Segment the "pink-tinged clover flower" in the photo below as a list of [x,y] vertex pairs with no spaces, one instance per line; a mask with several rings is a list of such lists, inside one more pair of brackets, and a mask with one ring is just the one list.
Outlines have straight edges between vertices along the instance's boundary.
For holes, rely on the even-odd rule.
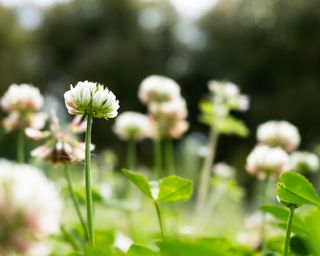
[[78,82],[74,88],[71,84],[69,92],[68,90],[64,95],[65,103],[69,113],[73,115],[88,115],[95,118],[103,118],[107,119],[116,117],[118,113],[119,106],[119,102],[116,98],[114,94],[107,88],[102,85],[95,82],[83,81],[85,82]]
[[81,121],[81,116],[75,117],[73,121],[67,126],[65,130],[62,130],[60,126],[59,121],[55,113],[53,111],[51,118],[50,130],[45,131],[41,131],[37,129],[33,129],[29,128],[26,131],[27,136],[35,140],[41,140],[46,139],[45,144],[38,147],[34,149],[31,153],[32,156],[37,158],[44,159],[52,163],[66,163],[74,161],[80,161],[84,159],[85,155],[85,144],[78,141],[75,135],[79,134],[84,133],[86,129],[86,123]]

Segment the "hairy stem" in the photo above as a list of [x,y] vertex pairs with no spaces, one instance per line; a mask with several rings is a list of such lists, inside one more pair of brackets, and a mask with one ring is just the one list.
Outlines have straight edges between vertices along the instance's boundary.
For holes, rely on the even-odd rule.
[[78,216],[79,220],[84,232],[86,239],[88,239],[88,233],[85,221],[82,215],[77,198],[76,198],[73,187],[72,182],[69,171],[68,165],[65,165],[64,170],[65,177],[67,182],[69,192],[75,209]]
[[94,245],[95,241],[94,233],[93,212],[93,206],[92,191],[91,170],[91,141],[92,121],[92,117],[88,114],[87,119],[86,137],[85,140],[85,177],[86,197],[87,217],[88,233],[89,243],[93,245]]
[[287,256],[289,255],[289,248],[290,242],[291,230],[293,218],[295,209],[294,207],[290,207],[290,211],[287,223],[286,232],[285,242],[284,249],[284,254],[282,255]]

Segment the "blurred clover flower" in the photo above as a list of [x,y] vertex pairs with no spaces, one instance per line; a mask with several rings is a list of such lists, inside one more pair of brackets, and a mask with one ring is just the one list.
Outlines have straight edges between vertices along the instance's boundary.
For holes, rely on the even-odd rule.
[[297,152],[293,152],[290,156],[290,167],[291,169],[296,171],[300,171],[317,172],[319,169],[319,159],[317,155],[315,154],[303,151],[295,151]]
[[86,129],[86,123],[81,121],[81,116],[76,117],[66,128],[65,130],[62,130],[57,116],[55,112],[52,111],[51,118],[50,130],[45,131],[41,131],[36,129],[27,128],[26,131],[27,136],[37,141],[40,140],[46,139],[45,144],[34,149],[31,153],[32,156],[37,158],[44,159],[52,163],[67,163],[75,161],[80,161],[84,160],[85,156],[85,144],[78,141],[75,135],[79,134],[84,133]]
[[103,118],[107,119],[116,117],[118,113],[119,106],[119,102],[114,95],[108,88],[104,88],[104,86],[95,82],[83,81],[85,82],[78,82],[74,88],[71,84],[70,89],[64,94],[65,102],[67,108],[69,113],[73,115],[88,115],[94,118]]
[[[0,160],[0,219],[0,254],[3,255],[19,254],[24,255],[40,255],[34,253],[44,246],[39,242],[46,236],[58,232],[60,224],[60,218],[62,210],[62,201],[60,200],[58,191],[54,184],[50,181],[37,169],[28,165],[19,165],[15,163],[4,160]],[[43,255],[47,255],[42,251]]]
[[213,166],[212,171],[215,176],[226,179],[230,179],[235,177],[235,172],[236,172],[235,168],[223,162],[218,162],[220,163],[217,163]]
[[246,167],[247,171],[251,174],[256,176],[261,179],[265,179],[265,178],[276,174],[280,174],[286,168],[289,161],[289,157],[287,153],[280,147],[272,148],[268,146],[264,145],[257,145],[251,152],[247,158]]
[[167,77],[163,76],[155,75],[151,75],[143,80],[141,84],[138,92],[138,96],[142,103],[148,104],[154,102],[159,103],[163,102],[170,101],[180,96],[180,88],[178,84],[173,80]]
[[124,140],[130,140],[139,141],[152,136],[153,132],[153,128],[150,120],[147,116],[140,113],[129,111],[125,112],[124,112],[117,117],[115,121],[115,124],[113,128],[114,133],[121,139]]
[[290,123],[286,121],[269,121],[262,124],[258,127],[257,132],[257,140],[262,143],[270,146],[275,147],[279,146],[286,150],[287,152],[291,152],[296,149],[299,145],[301,140],[300,135],[298,130],[295,126]]
[[44,126],[46,118],[46,113],[38,112],[41,108],[43,104],[43,98],[38,88],[28,84],[24,84],[18,85],[13,83],[5,93],[1,100],[1,106],[3,110],[9,114],[3,121],[4,128],[8,131],[12,131],[19,128],[24,128],[29,127],[33,128],[40,129]]
[[162,138],[171,138],[178,139],[188,130],[189,126],[188,122],[186,120],[188,113],[187,109],[186,102],[181,95],[173,100],[161,103],[151,103],[149,106],[149,111],[153,120],[154,124],[158,126],[157,133],[153,135]]

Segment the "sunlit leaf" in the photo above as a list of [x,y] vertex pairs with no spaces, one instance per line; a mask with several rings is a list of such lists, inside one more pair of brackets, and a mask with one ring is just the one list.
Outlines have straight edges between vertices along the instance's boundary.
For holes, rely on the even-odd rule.
[[122,171],[130,181],[134,184],[146,195],[150,198],[153,198],[152,195],[150,186],[148,181],[146,177],[143,175],[139,173],[123,169]]
[[129,249],[127,256],[157,256],[158,254],[150,249],[144,246],[136,244],[133,244]]

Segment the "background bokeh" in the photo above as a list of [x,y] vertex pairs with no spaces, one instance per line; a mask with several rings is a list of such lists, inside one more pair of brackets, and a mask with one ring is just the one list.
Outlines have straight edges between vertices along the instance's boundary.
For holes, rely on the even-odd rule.
[[[142,79],[151,74],[162,74],[174,78],[182,86],[182,94],[187,100],[189,112],[190,132],[201,132],[206,134],[208,128],[198,122],[198,102],[207,94],[207,81],[211,79],[223,79],[230,80],[240,85],[242,91],[251,96],[251,107],[248,113],[240,114],[252,132],[248,138],[223,137],[220,142],[217,159],[227,161],[237,166],[242,173],[246,156],[255,143],[255,130],[258,124],[271,119],[285,119],[298,126],[303,138],[302,148],[313,149],[319,142],[320,110],[318,106],[320,95],[320,4],[318,0],[220,0],[196,17],[183,17],[169,1],[117,0],[76,0],[63,3],[56,1],[51,5],[31,4],[9,5],[16,1],[4,0],[0,4],[0,90],[1,96],[11,83],[31,83],[39,87],[47,97],[46,106],[47,111],[55,107],[61,118],[68,118],[63,102],[63,94],[71,84],[79,80],[90,80],[97,81],[109,86],[120,99],[121,111],[132,110],[145,112],[145,108],[137,100],[137,89]],[[123,153],[123,144],[116,139],[111,130],[112,122],[104,122],[96,121],[93,138],[98,150],[108,147]],[[15,133],[5,137],[1,129],[0,144],[0,154],[5,157],[14,158],[15,142]],[[141,153],[147,163],[151,146],[147,142],[142,145]]]

